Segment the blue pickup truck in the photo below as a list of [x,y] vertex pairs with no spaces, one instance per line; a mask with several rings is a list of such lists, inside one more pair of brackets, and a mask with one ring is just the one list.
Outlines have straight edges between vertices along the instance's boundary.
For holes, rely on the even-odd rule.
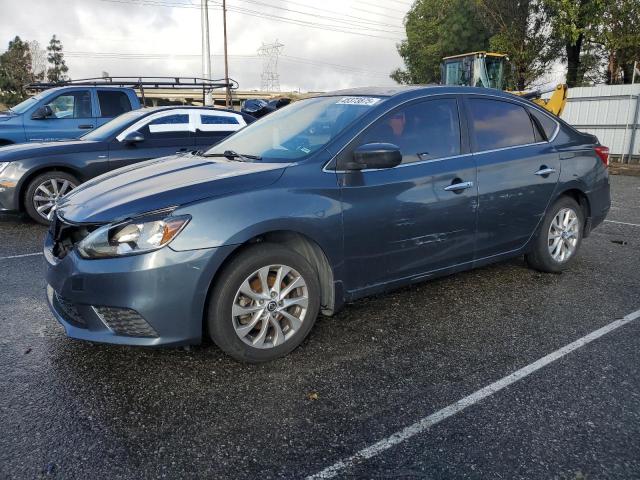
[[41,142],[76,138],[89,131],[126,112],[141,108],[140,102],[134,90],[130,88],[115,87],[63,86],[46,90],[26,100],[6,111],[0,113],[0,146],[28,142]]

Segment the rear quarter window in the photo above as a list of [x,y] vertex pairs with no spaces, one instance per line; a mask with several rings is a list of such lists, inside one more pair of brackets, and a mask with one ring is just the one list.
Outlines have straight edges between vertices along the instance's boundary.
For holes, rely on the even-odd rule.
[[547,115],[535,109],[531,108],[530,112],[542,130],[544,134],[546,140],[550,140],[553,136],[557,128],[557,122]]
[[472,135],[476,151],[483,151],[515,146],[531,144],[536,142],[533,123],[526,109],[518,104],[498,100],[473,98],[469,100],[470,119],[472,126]]

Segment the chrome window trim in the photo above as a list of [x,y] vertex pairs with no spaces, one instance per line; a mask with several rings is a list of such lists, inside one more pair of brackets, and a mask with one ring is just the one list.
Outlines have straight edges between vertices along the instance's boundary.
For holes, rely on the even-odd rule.
[[[560,127],[560,123],[547,113],[542,112],[553,120],[556,124],[556,128],[551,139],[527,144],[502,147],[497,149],[485,150],[435,159],[406,163],[398,165],[392,169],[428,163],[481,154],[490,153],[517,148],[527,147],[536,145],[549,144],[553,142],[559,133]],[[531,102],[528,104],[517,99],[506,98],[502,96],[485,93],[450,93],[434,93],[421,97],[409,99],[393,107],[393,109],[397,108],[414,101],[427,100],[433,97],[444,96],[490,97],[499,99],[519,105],[526,109],[531,107]],[[327,169],[328,165],[348,147],[350,140],[328,161],[323,165],[322,172],[327,173],[332,173],[365,172],[385,170],[391,169],[377,169],[347,170]],[[355,134],[353,139],[361,134],[374,123],[384,116],[389,111],[386,111],[374,119]]]
[[429,163],[433,163],[453,159],[458,158],[462,158],[472,156],[471,152],[466,154],[463,154],[433,159],[424,160],[420,161],[404,163],[398,165],[392,168],[382,169],[372,169],[350,170],[322,170],[328,173],[337,173],[360,172],[369,172],[378,171],[389,170],[416,165],[421,165]]
[[540,141],[542,142],[537,142],[519,145],[510,146],[498,148],[496,149],[484,150],[476,152],[473,152],[473,155],[479,155],[481,154],[497,152],[507,150],[518,148],[522,148],[532,146],[546,144],[551,142],[545,141]]

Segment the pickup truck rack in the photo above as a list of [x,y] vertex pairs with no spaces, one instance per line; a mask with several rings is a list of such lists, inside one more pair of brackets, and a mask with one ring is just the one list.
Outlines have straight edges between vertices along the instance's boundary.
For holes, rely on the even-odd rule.
[[62,81],[63,82],[37,82],[27,85],[26,89],[33,91],[40,91],[63,86],[126,87],[136,89],[140,91],[143,106],[145,103],[145,89],[190,89],[188,90],[202,89],[203,104],[207,93],[215,89],[224,88],[229,89],[229,97],[231,97],[231,91],[238,89],[238,82],[232,79],[209,79],[194,77],[137,77],[117,76],[115,77],[104,77]]

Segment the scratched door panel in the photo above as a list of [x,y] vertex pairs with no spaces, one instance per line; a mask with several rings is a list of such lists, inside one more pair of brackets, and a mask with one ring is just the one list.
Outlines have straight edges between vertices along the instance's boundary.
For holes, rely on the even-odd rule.
[[477,189],[476,184],[476,167],[472,156],[465,153],[464,136],[461,131],[458,100],[451,96],[440,96],[436,99],[420,100],[393,109],[375,122],[353,142],[353,149],[359,145],[378,142],[396,145],[402,153],[402,163],[394,168],[381,170],[348,171],[339,174],[342,198],[345,239],[345,258],[349,272],[348,289],[365,289],[376,285],[419,275],[432,271],[473,260],[476,222]]

